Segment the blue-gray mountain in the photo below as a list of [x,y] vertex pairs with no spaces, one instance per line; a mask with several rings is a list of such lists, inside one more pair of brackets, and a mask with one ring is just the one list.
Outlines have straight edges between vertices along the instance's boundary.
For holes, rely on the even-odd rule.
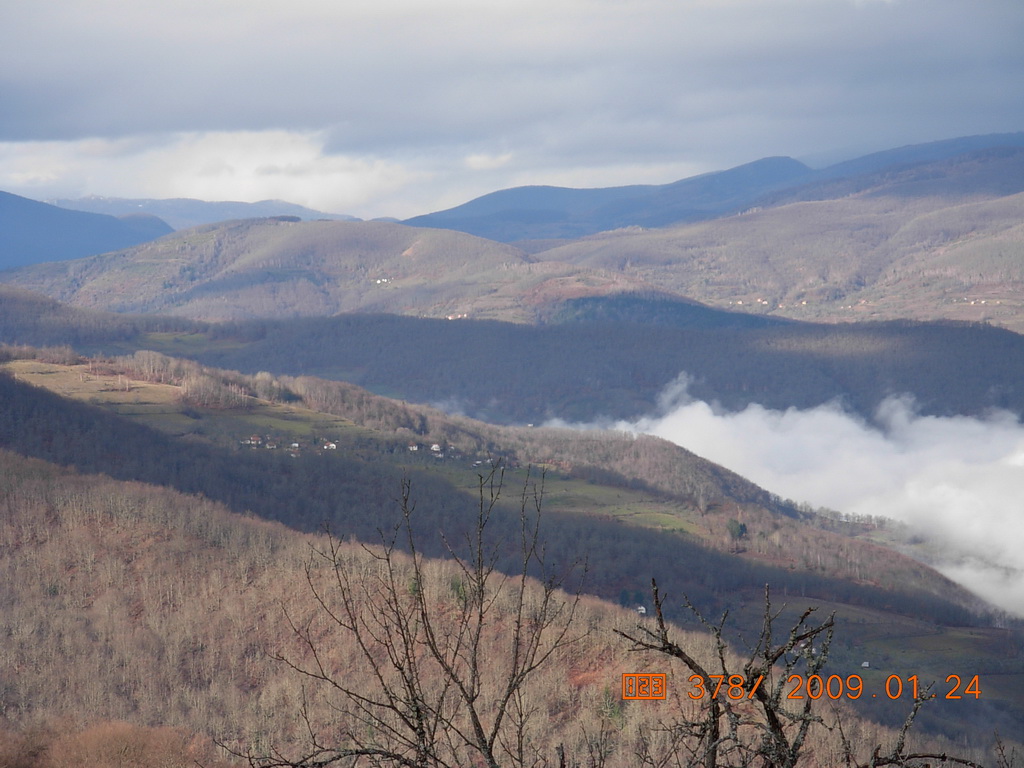
[[787,190],[789,199],[806,199],[836,187],[836,180],[865,176],[872,178],[885,171],[900,171],[981,150],[1024,146],[1024,132],[958,138],[883,151],[815,170],[789,157],[768,158],[720,172],[710,173],[664,185],[628,186],[597,189],[577,189],[543,186],[526,186],[494,192],[455,207],[405,220],[410,225],[453,229],[504,242],[574,238],[630,226],[657,227],[712,219],[778,201],[780,190]]
[[0,270],[43,262],[72,259],[122,249],[157,238],[174,230],[157,217],[145,213],[118,218],[108,215],[68,210],[5,192],[0,192]]
[[122,216],[132,213],[147,213],[161,218],[176,230],[229,220],[285,216],[294,216],[304,220],[326,219],[333,220],[358,220],[353,216],[323,212],[281,200],[266,200],[252,203],[233,201],[211,202],[188,198],[158,199],[132,199],[97,196],[89,196],[84,198],[47,200],[51,204],[67,209]]

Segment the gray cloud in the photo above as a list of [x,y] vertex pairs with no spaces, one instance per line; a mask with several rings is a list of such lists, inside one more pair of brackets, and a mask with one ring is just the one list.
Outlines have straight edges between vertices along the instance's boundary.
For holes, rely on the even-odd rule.
[[[594,0],[472,4],[454,0],[333,3],[301,0],[284,5],[221,0],[167,4],[156,0],[63,0],[54,4],[19,3],[5,9],[0,46],[0,141],[62,144],[149,134],[176,145],[180,134],[283,131],[318,135],[323,156],[345,156],[349,162],[398,162],[409,176],[463,200],[483,184],[460,160],[479,153],[512,155],[494,182],[534,174],[550,181],[629,165],[640,175],[634,182],[669,181],[681,162],[710,171],[773,154],[809,155],[841,146],[871,149],[973,133],[1018,130],[1024,125],[1024,8],[1015,0],[780,0],[639,0],[628,4]],[[361,204],[406,206],[428,194],[401,186],[378,198],[371,185]],[[0,184],[11,189],[11,177],[0,164]],[[326,187],[310,194],[330,200]]]

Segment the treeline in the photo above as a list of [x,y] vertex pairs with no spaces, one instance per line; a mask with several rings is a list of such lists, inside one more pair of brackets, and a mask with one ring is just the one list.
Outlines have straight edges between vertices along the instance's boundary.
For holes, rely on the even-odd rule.
[[208,325],[182,318],[136,315],[123,315],[107,312],[75,308],[38,294],[0,283],[0,343],[45,346],[71,345],[80,348],[110,345],[135,339],[144,333],[165,332],[188,333],[203,331]]

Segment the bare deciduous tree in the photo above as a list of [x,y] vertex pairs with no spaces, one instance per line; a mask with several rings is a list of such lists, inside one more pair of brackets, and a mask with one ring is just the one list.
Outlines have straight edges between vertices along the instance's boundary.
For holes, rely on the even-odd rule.
[[[324,547],[313,550],[305,572],[316,610],[304,618],[285,611],[299,652],[279,655],[279,659],[330,695],[330,717],[326,720],[305,706],[301,715],[309,740],[302,754],[286,755],[278,751],[246,755],[251,765],[314,768],[331,764],[452,768],[459,766],[532,766],[565,761],[560,750],[544,743],[547,715],[538,711],[531,693],[547,660],[583,636],[573,624],[581,594],[561,592],[559,580],[547,571],[538,531],[543,483],[524,486],[520,508],[518,575],[505,575],[495,570],[501,547],[488,536],[501,497],[503,472],[497,467],[480,477],[478,515],[463,550],[446,541],[450,559],[444,563],[430,562],[419,551],[413,525],[414,510],[409,482],[402,484],[401,524],[376,547],[363,547],[372,557],[368,564],[330,535]],[[330,639],[340,634],[356,648],[354,659],[338,659]],[[540,584],[534,584],[529,572],[540,573]]]
[[757,766],[761,768],[797,768],[812,731],[820,729],[839,733],[844,768],[879,768],[889,766],[954,765],[982,768],[977,762],[947,754],[907,750],[907,739],[921,706],[931,697],[927,688],[918,695],[891,748],[885,754],[879,744],[865,757],[858,757],[858,747],[843,732],[842,715],[833,710],[828,720],[814,705],[822,696],[804,695],[792,706],[786,692],[792,691],[794,674],[809,687],[813,676],[824,687],[821,673],[827,661],[834,628],[834,614],[815,624],[814,608],[805,609],[777,644],[774,635],[782,610],[773,613],[769,591],[766,586],[763,624],[756,643],[745,663],[730,662],[723,631],[728,614],[712,625],[687,599],[685,605],[713,636],[715,655],[713,671],[672,639],[663,612],[664,599],[653,579],[654,628],[640,624],[633,632],[614,631],[631,643],[631,651],[653,651],[678,660],[691,672],[690,681],[700,705],[696,715],[683,715],[662,726],[661,750],[650,747],[652,740],[643,739],[637,756],[642,766],[700,766],[704,768]]

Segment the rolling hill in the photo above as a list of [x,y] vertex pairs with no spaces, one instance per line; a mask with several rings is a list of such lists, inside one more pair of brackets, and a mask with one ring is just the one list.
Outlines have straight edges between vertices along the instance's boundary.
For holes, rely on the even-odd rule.
[[767,158],[729,170],[707,174],[664,185],[614,187],[601,189],[576,189],[553,187],[523,187],[495,192],[448,210],[415,217],[404,221],[408,225],[453,229],[504,242],[579,237],[601,231],[634,226],[658,227],[681,222],[713,218],[748,207],[754,200],[773,190],[791,186],[814,175],[808,167],[790,158]]
[[[0,279],[80,307],[127,312],[167,313],[208,320],[303,317],[349,312],[384,312],[431,317],[467,317],[532,323],[548,321],[564,300],[640,293],[756,314],[826,322],[894,319],[983,321],[1024,330],[1024,228],[1024,148],[1005,146],[946,156],[978,142],[964,140],[901,150],[853,165],[860,175],[814,179],[770,193],[742,214],[656,229],[629,228],[567,240],[530,242],[527,250],[453,231],[377,222],[297,222],[286,217],[229,222],[178,232],[172,237],[89,259],[25,267],[0,273]],[[574,190],[546,190],[542,196],[570,211],[584,212],[621,194],[615,190],[589,190],[587,203]],[[678,183],[692,192],[699,187],[712,197],[745,188],[742,176],[715,174]],[[487,216],[521,192],[506,191],[473,204]],[[629,188],[652,217],[658,209],[656,188]],[[890,164],[900,157],[915,161]]]
[[229,222],[182,231],[159,241],[83,260],[68,261],[9,271],[0,276],[0,280],[45,294],[78,307],[123,312],[173,314],[210,320],[330,315],[342,312],[390,312],[439,317],[468,315],[534,321],[538,307],[557,297],[609,293],[643,286],[638,280],[560,263],[538,263],[515,247],[448,230],[420,229],[384,222],[298,222],[280,217]]
[[[454,229],[505,242],[577,238],[601,232],[629,227],[653,228],[718,218],[754,207],[777,204],[779,199],[831,190],[832,197],[842,194],[838,190],[851,179],[874,176],[938,162],[969,153],[997,148],[1024,148],[1024,133],[964,137],[886,150],[814,170],[787,156],[766,158],[728,170],[710,173],[663,185],[645,185],[592,189],[577,189],[553,187],[520,187],[490,193],[453,208],[408,219],[405,224]],[[1012,184],[1017,182],[1011,173],[1004,178]]]
[[931,319],[984,320],[1017,330],[1024,329],[1022,254],[1024,250],[1024,149],[988,150],[900,170],[808,187],[776,198],[775,205],[718,220],[643,232],[613,232],[582,239],[535,254],[534,258],[618,271],[667,292],[686,295],[716,306],[794,318],[833,321],[872,319]]

